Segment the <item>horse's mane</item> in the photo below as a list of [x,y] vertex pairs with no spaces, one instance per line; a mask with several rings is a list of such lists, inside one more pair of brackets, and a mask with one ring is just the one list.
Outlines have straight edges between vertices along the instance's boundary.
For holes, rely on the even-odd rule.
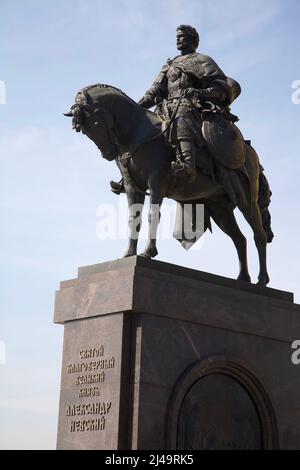
[[95,88],[96,88],[100,90],[107,89],[111,89],[116,91],[123,95],[125,97],[132,102],[137,105],[137,103],[125,93],[120,89],[111,85],[97,83],[97,84],[90,85],[83,88],[76,94],[79,95],[83,95],[87,98],[88,92]]
[[[138,108],[140,108],[139,104],[131,98],[125,93],[120,89],[111,85],[97,83],[97,84],[90,85],[83,88],[77,93],[75,100],[76,103],[79,103],[88,109],[93,103],[93,99],[90,92],[96,88],[100,91],[103,90],[108,90],[110,89],[117,93],[121,94],[123,96]],[[156,113],[149,110],[143,109],[145,114],[152,123],[154,125],[160,125],[161,119]]]

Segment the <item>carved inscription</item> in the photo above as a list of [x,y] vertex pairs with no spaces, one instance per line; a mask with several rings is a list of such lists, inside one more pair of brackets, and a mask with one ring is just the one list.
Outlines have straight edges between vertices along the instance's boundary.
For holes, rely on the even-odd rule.
[[[78,362],[67,364],[66,371],[68,375],[74,375],[74,386],[79,388],[78,393],[78,400],[97,397],[101,397],[101,384],[105,383],[107,371],[115,368],[115,359],[113,356],[109,357],[105,357],[105,349],[103,345],[96,347],[81,349],[78,354],[79,358]],[[100,401],[98,402],[89,402],[68,404],[66,410],[66,416],[73,418],[70,422],[70,432],[99,431],[104,430],[106,425],[106,417],[111,411],[112,405],[111,401]]]
[[111,359],[102,359],[95,361],[90,361],[86,363],[84,362],[69,364],[67,370],[68,374],[76,373],[85,372],[97,371],[103,369],[110,369],[115,367],[115,361],[114,357],[109,358]]
[[102,357],[104,356],[104,347],[102,344],[100,347],[94,348],[84,349],[79,352],[80,359],[85,359],[89,358]]
[[102,417],[97,419],[81,420],[71,421],[71,425],[70,430],[71,432],[86,431],[95,431],[104,430],[105,428],[105,419],[106,418]]
[[89,414],[96,415],[104,415],[108,414],[111,408],[111,402],[100,402],[96,403],[81,404],[75,405],[70,405],[67,407],[67,411],[66,415],[69,416],[74,416],[91,415]]
[[105,379],[105,373],[103,370],[101,373],[97,374],[92,374],[77,376],[75,380],[75,385],[88,385],[100,383],[104,383]]

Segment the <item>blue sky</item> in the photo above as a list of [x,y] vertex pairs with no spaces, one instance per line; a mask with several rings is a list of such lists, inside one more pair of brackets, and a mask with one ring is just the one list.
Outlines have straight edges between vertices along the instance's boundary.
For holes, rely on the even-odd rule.
[[[7,363],[0,366],[0,448],[55,448],[62,341],[62,327],[52,325],[54,294],[61,280],[75,277],[77,267],[117,258],[126,250],[126,240],[99,240],[96,235],[98,219],[96,212],[99,204],[111,204],[118,210],[119,201],[109,190],[108,180],[119,177],[115,165],[101,159],[95,146],[84,137],[71,131],[70,121],[61,116],[73,102],[75,94],[81,87],[96,82],[112,84],[120,88],[133,98],[138,99],[151,84],[167,58],[176,56],[175,31],[178,24],[186,23],[194,25],[200,33],[200,50],[214,58],[226,74],[235,78],[241,83],[243,91],[232,111],[240,117],[239,125],[245,137],[251,139],[260,156],[273,191],[271,210],[276,238],[269,248],[269,269],[272,287],[295,292],[295,301],[300,302],[299,271],[299,161],[300,136],[299,129],[300,106],[292,103],[292,82],[300,79],[299,28],[300,4],[298,0],[214,0],[188,0],[110,0],[54,0],[42,3],[34,0],[0,0],[0,79],[6,83],[7,103],[0,106],[0,188],[1,228],[0,339],[6,343]],[[205,236],[200,249],[187,254],[175,240],[159,242],[159,255],[158,259],[230,277],[237,276],[237,257],[230,240],[215,227],[214,234]],[[249,261],[252,278],[256,283],[258,269],[257,258],[249,226],[238,216],[239,223],[249,242]]]

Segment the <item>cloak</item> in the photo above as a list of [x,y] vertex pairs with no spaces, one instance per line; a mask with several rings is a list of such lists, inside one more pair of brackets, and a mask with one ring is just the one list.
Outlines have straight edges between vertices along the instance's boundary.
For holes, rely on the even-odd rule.
[[228,106],[241,94],[241,87],[234,79],[227,77],[217,64],[216,64],[212,58],[206,55],[194,52],[195,53],[184,56],[176,56],[173,60],[169,59],[165,65],[164,65],[155,81],[152,88],[157,90],[163,82],[170,67],[176,67],[186,74],[193,75],[198,80],[198,87],[196,88],[203,89],[213,86],[218,86],[223,89],[227,97],[227,101],[225,104]]

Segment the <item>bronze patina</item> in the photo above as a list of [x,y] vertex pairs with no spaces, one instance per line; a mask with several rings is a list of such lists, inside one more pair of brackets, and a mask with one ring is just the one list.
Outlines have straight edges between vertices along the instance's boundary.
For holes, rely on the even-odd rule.
[[[116,161],[122,175],[121,183],[110,182],[115,193],[126,192],[129,208],[129,246],[125,256],[133,256],[137,254],[138,235],[141,223],[141,209],[137,210],[137,203],[142,207],[147,193],[150,197],[149,228],[149,240],[142,256],[153,258],[157,255],[156,237],[160,214],[160,208],[164,198],[170,198],[178,202],[178,214],[174,234],[185,248],[189,248],[198,238],[191,239],[181,230],[187,203],[195,209],[200,203],[205,205],[204,229],[211,229],[211,218],[231,238],[237,250],[240,264],[239,280],[250,282],[247,261],[247,243],[236,222],[234,209],[238,207],[253,230],[260,263],[259,284],[266,285],[270,282],[267,270],[266,248],[273,238],[269,208],[271,191],[255,150],[243,137],[236,125],[238,118],[231,113],[230,106],[242,90],[236,81],[226,76],[210,57],[197,53],[199,38],[197,31],[192,26],[182,25],[177,28],[177,46],[181,53],[163,67],[154,83],[138,104],[120,90],[109,85],[97,84],[86,87],[76,95],[75,103],[66,115],[73,118],[73,128],[86,134],[99,148],[104,158]],[[191,219],[191,227],[195,225],[194,215]],[[152,106],[156,106],[155,112],[148,111]]]

